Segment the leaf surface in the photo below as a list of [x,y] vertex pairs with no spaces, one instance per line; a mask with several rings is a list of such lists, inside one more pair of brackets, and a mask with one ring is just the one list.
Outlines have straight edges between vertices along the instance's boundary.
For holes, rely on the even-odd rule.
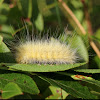
[[84,63],[79,63],[73,64],[69,64],[55,65],[45,65],[31,64],[11,64],[10,66],[10,63],[7,67],[11,68],[12,69],[24,71],[33,72],[49,72],[62,71],[68,70],[74,68],[81,66],[85,64],[86,64],[86,62]]
[[34,83],[34,79],[33,81],[32,78],[24,74],[14,73],[10,73],[6,74],[0,74],[0,88],[2,91],[3,87],[6,87],[4,86],[10,82],[16,83],[22,90],[24,92],[32,94],[38,94],[39,92],[39,90],[35,82]]
[[21,95],[22,93],[22,92],[19,86],[16,84],[12,82],[11,82],[7,84],[4,88],[2,92],[3,92],[2,95],[3,100],[4,99],[8,99],[12,97],[17,95]]

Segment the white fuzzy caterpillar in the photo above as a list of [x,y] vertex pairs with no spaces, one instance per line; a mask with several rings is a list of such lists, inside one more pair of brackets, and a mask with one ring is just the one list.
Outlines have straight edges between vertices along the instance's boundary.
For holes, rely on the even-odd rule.
[[75,63],[77,58],[76,54],[76,50],[71,49],[70,45],[69,44],[67,45],[64,43],[59,42],[59,40],[54,40],[50,39],[52,40],[29,40],[20,44],[17,46],[16,47],[16,55],[15,53],[16,60],[18,63],[22,63],[31,64],[35,63],[44,64],[71,64]]
[[[45,38],[41,37],[35,38],[34,33],[31,34],[31,37],[28,30],[27,25],[25,25],[27,31],[27,35],[22,35],[25,36],[17,39],[19,39],[19,43],[12,45],[14,46],[15,58],[17,63],[28,64],[36,64],[34,63],[41,64],[71,64],[76,63],[78,56],[76,55],[77,51],[76,49],[72,49],[70,44],[66,44],[66,42],[61,42],[59,35],[57,39],[57,36],[56,38],[52,38],[52,36],[48,36],[48,34],[46,34],[44,35],[48,38]],[[60,35],[61,37],[63,36],[61,35]],[[64,38],[66,37],[65,35]]]

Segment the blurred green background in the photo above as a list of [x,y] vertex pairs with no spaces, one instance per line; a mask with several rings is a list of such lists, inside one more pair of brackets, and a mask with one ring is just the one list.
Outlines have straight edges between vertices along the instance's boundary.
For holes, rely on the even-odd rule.
[[[78,27],[72,27],[72,26],[68,20],[70,18],[66,18],[64,13],[63,12],[60,8],[59,4],[57,0],[0,0],[0,34],[4,35],[5,38],[7,38],[14,34],[16,31],[17,30],[22,27],[23,20],[27,22],[30,25],[34,24],[34,29],[41,31],[45,30],[49,28],[50,28],[54,31],[53,29],[56,29],[58,25],[59,27],[64,29],[64,27],[68,26],[68,29],[71,31],[75,30]],[[87,24],[84,11],[84,6],[82,2],[83,1],[84,1],[88,8],[87,9],[90,16],[90,20],[92,24],[92,27],[93,33],[98,33],[100,26],[100,12],[99,14],[100,8],[100,1],[98,0],[64,0],[64,1],[72,11],[82,25],[85,29],[87,32]]]

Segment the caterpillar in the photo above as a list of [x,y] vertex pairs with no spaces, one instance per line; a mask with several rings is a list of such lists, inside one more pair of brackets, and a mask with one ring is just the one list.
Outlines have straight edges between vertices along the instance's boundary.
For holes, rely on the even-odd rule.
[[72,49],[70,44],[66,44],[66,42],[62,42],[58,39],[60,38],[54,38],[50,37],[49,39],[41,39],[27,38],[26,41],[22,42],[20,42],[16,45],[15,46],[15,58],[17,63],[28,64],[32,64],[36,63],[41,64],[74,64],[77,60],[78,56],[76,54],[77,50],[73,49]]

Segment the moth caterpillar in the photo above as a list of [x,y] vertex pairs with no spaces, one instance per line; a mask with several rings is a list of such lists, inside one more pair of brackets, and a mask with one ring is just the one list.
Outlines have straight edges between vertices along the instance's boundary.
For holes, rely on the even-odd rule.
[[36,63],[41,64],[72,64],[76,62],[77,58],[76,52],[77,52],[76,50],[71,48],[70,44],[66,44],[66,43],[60,41],[59,38],[55,39],[50,38],[48,39],[31,39],[27,38],[25,42],[19,42],[19,44],[15,46],[16,51],[15,56],[16,61],[19,63],[32,64]]

